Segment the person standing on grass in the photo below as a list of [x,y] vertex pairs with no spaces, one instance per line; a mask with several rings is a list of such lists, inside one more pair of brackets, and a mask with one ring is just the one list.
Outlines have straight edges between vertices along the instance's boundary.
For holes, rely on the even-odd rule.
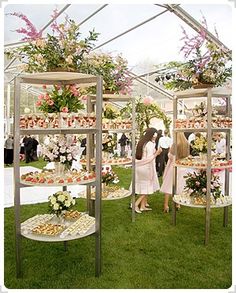
[[169,133],[166,129],[164,132],[164,136],[159,138],[158,148],[160,148],[162,149],[162,153],[160,155],[160,161],[159,172],[158,176],[162,176],[166,165],[168,160],[168,155],[170,147],[172,143],[172,139],[169,137]]
[[160,149],[156,150],[155,145],[157,134],[157,130],[154,128],[147,128],[144,134],[139,141],[136,148],[136,172],[135,177],[136,175],[135,186],[135,193],[140,195],[138,199],[136,200],[135,205],[135,209],[136,213],[142,213],[142,211],[147,211],[152,209],[148,208],[147,195],[152,194],[156,191],[160,189],[160,187],[156,171],[155,164],[155,160],[156,156],[160,154],[162,150]]
[[4,163],[8,166],[10,166],[13,162],[13,153],[14,145],[13,134],[12,136],[11,133],[5,141],[4,147],[5,149],[6,154],[5,152],[5,154]]
[[[158,176],[159,176],[160,164],[160,159],[161,155],[162,154],[156,156],[156,171]],[[157,133],[156,144],[156,149],[158,149],[158,146],[160,138],[163,137],[161,128],[160,131],[159,129]]]
[[[175,160],[175,157],[178,159],[181,159],[186,157],[189,156],[190,151],[190,147],[188,142],[184,134],[179,132],[177,134],[177,152],[176,156],[175,156],[174,151],[175,148],[173,143],[168,154],[168,160],[163,176],[163,182],[160,191],[164,193],[165,193],[164,204],[163,212],[168,214],[169,210],[169,206],[168,204],[169,200],[169,196],[172,194],[173,176],[173,168]],[[177,194],[182,194],[185,183],[185,180],[183,176],[187,174],[187,169],[183,168],[179,168],[177,174],[177,183],[176,181],[177,187]],[[179,204],[176,208],[180,208]]]

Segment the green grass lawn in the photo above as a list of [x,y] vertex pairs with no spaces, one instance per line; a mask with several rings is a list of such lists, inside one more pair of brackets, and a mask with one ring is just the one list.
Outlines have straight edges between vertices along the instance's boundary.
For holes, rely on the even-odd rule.
[[[4,239],[5,247],[5,286],[10,289],[22,288],[33,289],[39,288],[43,289],[92,288],[152,288],[156,289],[163,288],[210,288],[225,289],[230,287],[232,282],[232,240],[231,207],[229,213],[229,227],[223,227],[223,209],[211,209],[211,222],[210,241],[208,246],[204,246],[204,211],[200,209],[188,208],[182,206],[177,215],[177,226],[172,226],[171,221],[171,213],[165,215],[162,211],[164,196],[160,192],[151,196],[149,201],[153,211],[136,215],[136,221],[131,223],[131,211],[128,207],[130,198],[112,201],[102,201],[102,274],[100,278],[95,278],[95,240],[93,236],[74,241],[68,242],[68,250],[64,251],[63,243],[49,243],[32,241],[23,238],[22,245],[23,267],[23,278],[16,280],[14,240],[14,212],[12,208],[5,208],[5,235]],[[38,213],[47,213],[47,203],[33,205],[26,205],[21,207],[21,213],[22,221]],[[130,181],[130,170],[118,167],[113,168],[119,175],[121,186],[128,188]],[[77,207],[80,211],[85,209],[85,200],[77,199]]]

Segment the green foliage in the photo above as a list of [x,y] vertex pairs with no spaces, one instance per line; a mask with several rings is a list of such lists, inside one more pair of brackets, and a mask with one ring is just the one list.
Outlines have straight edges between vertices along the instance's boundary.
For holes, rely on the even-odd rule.
[[[38,242],[23,238],[21,244],[23,253],[22,258],[23,278],[16,278],[14,226],[14,208],[6,208],[4,212],[5,227],[4,234],[4,285],[9,289],[119,289],[228,289],[232,284],[232,235],[231,208],[229,208],[229,224],[227,228],[222,226],[223,209],[211,209],[211,221],[210,240],[208,245],[204,246],[204,209],[189,208],[182,206],[177,215],[177,226],[171,224],[172,213],[166,214],[162,213],[164,194],[156,193],[148,198],[153,211],[136,214],[134,224],[131,220],[131,211],[128,207],[131,199],[125,198],[120,200],[102,201],[102,227],[101,231],[102,251],[102,273],[99,278],[95,277],[95,240],[94,236],[67,242],[67,251],[65,251],[63,243]],[[48,207],[46,202],[38,204],[21,206],[21,222],[38,214],[46,214]],[[114,166],[114,170],[118,175],[120,180],[119,185],[128,189],[131,178],[131,170]],[[81,211],[86,210],[86,200],[77,198],[75,208]]]
[[[141,135],[142,135],[145,129],[149,127],[151,119],[153,118],[157,118],[163,120],[163,123],[165,127],[168,131],[171,123],[171,119],[165,115],[165,114],[160,108],[154,101],[149,101],[145,102],[145,98],[138,97],[136,98],[135,107],[135,116],[138,130],[140,134]],[[132,109],[132,104],[130,101],[121,111],[121,115],[124,116],[130,115],[131,117]]]
[[[80,71],[84,73],[95,75],[101,75],[103,78],[103,89],[111,91],[119,94],[130,94],[131,90],[132,81],[128,74],[128,64],[127,60],[120,55],[114,56],[110,54],[106,53],[91,53],[84,57],[82,62],[80,66]],[[89,90],[93,93],[96,91],[95,87],[91,87]]]

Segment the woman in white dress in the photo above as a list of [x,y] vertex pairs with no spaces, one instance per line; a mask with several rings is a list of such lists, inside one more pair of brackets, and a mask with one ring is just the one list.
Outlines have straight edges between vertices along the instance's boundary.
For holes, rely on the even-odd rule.
[[136,200],[135,205],[135,212],[140,213],[143,211],[151,210],[152,209],[147,207],[147,195],[152,194],[156,191],[160,189],[160,187],[156,171],[155,160],[156,156],[160,154],[162,150],[160,149],[156,150],[155,146],[155,142],[157,135],[157,130],[154,128],[148,128],[145,132],[143,136],[138,143],[136,149],[136,168],[135,193],[140,195],[138,199]]

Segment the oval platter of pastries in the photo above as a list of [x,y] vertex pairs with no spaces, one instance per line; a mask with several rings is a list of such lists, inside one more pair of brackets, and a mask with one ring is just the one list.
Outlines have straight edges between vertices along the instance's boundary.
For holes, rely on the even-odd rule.
[[48,185],[52,186],[57,185],[55,186],[62,185],[60,186],[68,185],[83,184],[87,184],[93,182],[94,182],[96,175],[95,177],[95,172],[79,171],[74,170],[72,171],[68,171],[61,175],[56,175],[54,171],[29,172],[25,174],[21,175],[21,183],[28,185],[40,185],[38,186],[44,185],[48,186]]
[[[118,165],[131,164],[132,162],[132,158],[126,158],[119,157],[115,158],[107,159],[102,159],[102,164],[105,165]],[[87,161],[86,159],[81,159],[80,162],[82,165],[86,165]],[[91,164],[94,165],[96,165],[95,157],[91,159]]]
[[[176,160],[175,164],[177,165],[175,166],[180,166],[197,167],[201,168],[205,167],[206,169],[207,165],[207,161],[202,161],[200,157],[198,156],[191,156],[191,155],[187,157],[182,159]],[[220,169],[231,168],[232,166],[232,160],[224,160],[226,159],[219,158],[216,156],[212,156],[211,165],[211,167]]]

